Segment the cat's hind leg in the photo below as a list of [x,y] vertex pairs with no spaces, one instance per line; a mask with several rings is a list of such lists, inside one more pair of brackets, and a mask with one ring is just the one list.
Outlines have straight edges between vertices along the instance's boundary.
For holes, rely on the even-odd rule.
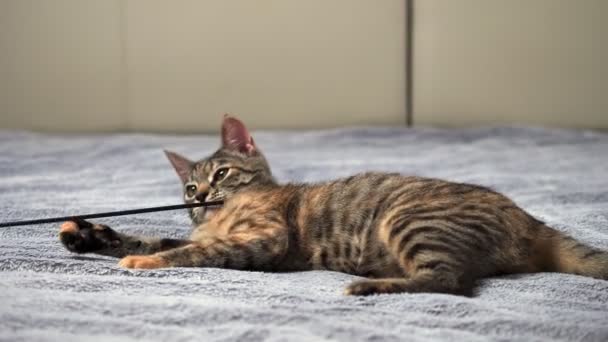
[[368,279],[354,282],[345,289],[345,295],[358,295],[363,296],[375,294],[392,293],[442,293],[471,296],[473,288],[473,282],[469,280],[463,281],[462,277],[455,270],[436,268],[418,271],[408,278],[392,278]]
[[66,249],[75,253],[92,253],[120,258],[132,254],[145,255],[167,250],[187,245],[192,242],[188,240],[168,239],[143,237],[124,234],[115,231],[106,225],[96,224],[80,219],[74,219],[76,220],[64,222],[61,226],[59,234],[59,239]]
[[356,282],[347,287],[346,294],[353,295],[367,295],[379,293],[397,293],[401,292],[416,293],[443,293],[470,296],[473,292],[475,280],[475,271],[480,247],[477,237],[464,230],[457,232],[435,222],[426,222],[410,225],[407,220],[402,220],[403,224],[382,227],[379,232],[379,243],[383,245],[409,277],[405,278],[371,279]]

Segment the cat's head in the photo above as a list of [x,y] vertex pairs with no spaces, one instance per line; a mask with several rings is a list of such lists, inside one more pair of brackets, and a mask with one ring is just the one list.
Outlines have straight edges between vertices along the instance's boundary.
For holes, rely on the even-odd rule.
[[[235,117],[224,115],[221,132],[222,144],[220,148],[209,157],[195,162],[174,152],[164,151],[182,181],[184,201],[188,203],[211,201],[226,200],[238,192],[258,186],[263,186],[275,184],[269,165],[243,123]],[[214,213],[213,209],[195,208],[189,211],[194,224],[199,224],[204,222]]]

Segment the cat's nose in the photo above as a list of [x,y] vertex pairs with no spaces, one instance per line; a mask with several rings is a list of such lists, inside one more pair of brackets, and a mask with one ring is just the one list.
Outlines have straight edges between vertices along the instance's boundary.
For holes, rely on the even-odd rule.
[[209,192],[204,191],[206,192],[199,192],[197,195],[196,193],[195,199],[200,202],[204,202],[209,193]]

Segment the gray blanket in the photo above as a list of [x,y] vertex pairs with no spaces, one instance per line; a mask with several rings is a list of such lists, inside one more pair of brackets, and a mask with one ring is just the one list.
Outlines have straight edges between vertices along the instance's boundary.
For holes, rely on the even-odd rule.
[[[64,341],[192,340],[205,341],[259,340],[280,341],[350,340],[373,341],[408,341],[555,340],[608,341],[608,282],[572,275],[543,273],[507,276],[483,280],[475,298],[433,294],[380,295],[363,298],[342,296],[342,288],[357,277],[322,271],[279,274],[213,269],[182,268],[141,271],[120,269],[115,258],[70,255],[57,240],[58,225],[0,228],[0,340],[15,341],[59,340]],[[535,216],[593,246],[608,249],[608,133],[530,128],[505,128],[461,130],[381,128],[358,128],[304,132],[258,132],[254,135],[280,181],[318,181],[370,170],[392,171],[484,184],[505,193]],[[180,203],[181,193],[178,179],[162,152],[163,147],[194,157],[203,157],[218,146],[218,136],[176,136],[133,134],[105,135],[47,135],[23,132],[0,132],[0,221],[95,212]],[[190,225],[185,212],[177,211],[100,220],[123,232],[170,237],[187,237]]]

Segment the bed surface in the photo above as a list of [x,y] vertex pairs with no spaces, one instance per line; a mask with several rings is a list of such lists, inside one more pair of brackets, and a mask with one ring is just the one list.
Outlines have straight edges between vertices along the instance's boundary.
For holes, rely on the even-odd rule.
[[[322,271],[276,274],[215,269],[169,269],[138,271],[120,269],[115,259],[90,255],[77,257],[63,249],[57,238],[58,225],[0,228],[0,340],[13,341],[59,340],[64,341],[195,340],[204,341],[258,340],[289,341],[339,340],[386,341],[576,340],[608,341],[608,282],[572,275],[542,273],[491,278],[481,282],[476,298],[431,294],[382,295],[363,298],[342,296],[343,287],[357,277],[339,273]],[[608,134],[594,132],[511,127],[459,130],[382,128],[358,128],[304,132],[257,132],[253,134],[280,181],[319,181],[371,170],[393,171],[483,184],[503,192],[535,216],[593,246],[608,249]],[[130,134],[108,135],[54,135],[0,131],[0,221],[124,209],[180,203],[181,193],[178,179],[162,152],[163,147],[194,158],[206,156],[218,146],[218,136],[177,136]],[[170,237],[187,237],[190,225],[185,210],[98,220],[124,232]]]

